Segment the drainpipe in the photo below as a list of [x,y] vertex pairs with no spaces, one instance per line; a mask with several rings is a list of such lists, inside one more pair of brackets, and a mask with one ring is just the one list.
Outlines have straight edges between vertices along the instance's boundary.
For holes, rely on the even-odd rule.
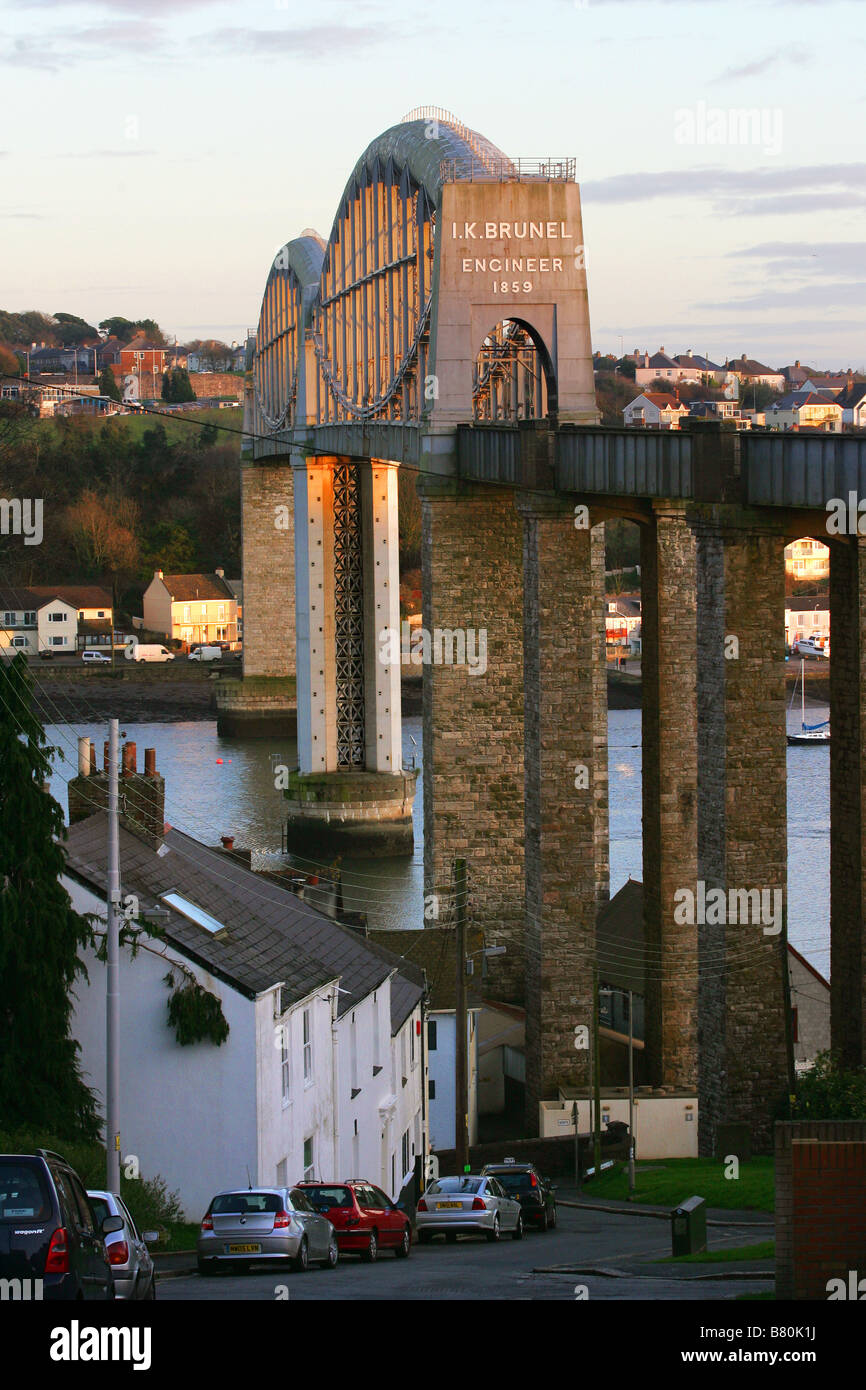
[[339,1120],[340,1110],[339,1096],[338,1039],[337,1007],[338,1001],[338,988],[335,983],[330,995],[331,1013],[332,1060],[333,1128],[333,1181],[340,1182]]

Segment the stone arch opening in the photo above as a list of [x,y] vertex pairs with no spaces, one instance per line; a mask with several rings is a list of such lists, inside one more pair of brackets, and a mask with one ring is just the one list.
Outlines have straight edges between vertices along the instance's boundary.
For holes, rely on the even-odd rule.
[[526,321],[515,317],[502,319],[487,333],[475,360],[473,375],[473,418],[477,421],[514,423],[520,420],[549,419],[555,423],[557,412],[557,392],[556,377],[550,353],[537,330]]

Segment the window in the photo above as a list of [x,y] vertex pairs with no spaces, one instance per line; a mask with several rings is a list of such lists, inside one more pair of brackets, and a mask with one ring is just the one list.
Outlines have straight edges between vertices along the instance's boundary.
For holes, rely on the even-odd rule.
[[61,647],[66,645],[66,639],[65,635],[52,635],[50,638],[50,645],[54,647]]
[[3,623],[4,627],[12,627],[17,625],[15,612],[5,610]]
[[313,1181],[315,1176],[314,1169],[314,1138],[311,1136],[304,1140],[304,1181]]
[[97,614],[98,618],[104,618],[105,616],[105,611],[103,610],[98,610]]
[[312,1043],[310,1010],[306,1008],[303,1012],[303,1057],[304,1079],[305,1085],[311,1085],[313,1080]]
[[27,639],[23,636],[14,636],[12,640],[12,646],[15,648],[26,648],[27,644]]
[[183,621],[187,622],[191,622],[191,606],[187,604],[184,606],[183,613]]
[[437,1050],[437,1020],[428,1019],[427,1038],[429,1051]]
[[202,602],[201,607],[201,613],[202,617],[207,617],[207,604]]
[[225,930],[225,924],[217,920],[204,910],[175,892],[160,894],[163,901],[167,903],[176,911],[210,932],[215,933]]
[[401,1148],[402,1174],[405,1175],[410,1170],[410,1130],[407,1128],[402,1137]]
[[416,1063],[415,1028],[415,1021],[414,1016],[410,1019],[409,1032],[409,1053],[410,1067],[414,1067]]
[[281,1029],[281,1076],[282,1106],[288,1106],[290,1099],[290,1063],[288,1037],[288,1024],[284,1024]]
[[25,611],[23,615],[23,622],[25,626],[36,626],[36,611]]
[[48,615],[49,622],[60,623],[65,623],[67,618],[66,612],[50,612]]
[[432,1079],[428,1079],[428,1099],[432,1101],[436,1099],[436,1082]]
[[218,612],[217,616],[219,621],[224,621],[226,616],[225,611],[225,604],[218,604]]

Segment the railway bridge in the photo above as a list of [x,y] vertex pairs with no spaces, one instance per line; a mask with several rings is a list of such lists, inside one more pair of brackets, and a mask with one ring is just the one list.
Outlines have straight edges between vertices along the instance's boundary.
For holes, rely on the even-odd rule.
[[[422,500],[424,803],[425,894],[441,903],[440,926],[451,923],[453,859],[467,860],[471,918],[505,954],[491,961],[489,992],[526,1007],[528,1126],[538,1125],[538,1102],[589,1080],[573,1029],[591,1018],[597,913],[609,895],[604,560],[604,521],[619,516],[638,522],[642,541],[643,823],[647,1056],[655,1085],[698,1089],[701,1152],[713,1152],[719,1123],[748,1122],[756,1145],[768,1146],[774,1105],[790,1090],[784,910],[787,885],[783,546],[800,535],[826,535],[829,499],[866,496],[866,438],[741,432],[702,422],[675,433],[601,428],[596,411],[579,187],[570,158],[512,159],[444,111],[425,107],[374,139],[351,171],[327,240],[309,229],[277,251],[264,287],[242,465],[245,678],[228,714],[254,720],[297,704],[299,766],[288,786],[290,822],[298,843],[388,853],[410,850],[415,774],[401,766],[400,678],[407,650],[399,639],[398,470],[413,470]],[[849,1064],[866,1062],[866,543],[854,528],[831,541],[831,954],[833,1043]],[[781,908],[772,919],[745,910],[757,890]]]

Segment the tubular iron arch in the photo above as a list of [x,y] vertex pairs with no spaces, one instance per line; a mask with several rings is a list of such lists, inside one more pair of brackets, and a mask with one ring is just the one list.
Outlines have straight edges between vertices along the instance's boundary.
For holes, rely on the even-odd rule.
[[305,301],[311,297],[322,255],[322,243],[315,233],[305,233],[302,237],[283,246],[275,257],[267,280],[258,321],[253,376],[254,428],[257,434],[277,433],[295,426],[297,401],[305,328]]
[[501,320],[487,335],[476,358],[473,379],[473,417],[480,421],[512,421],[556,417],[556,388],[555,375],[550,357],[545,345],[531,325],[517,318]]

